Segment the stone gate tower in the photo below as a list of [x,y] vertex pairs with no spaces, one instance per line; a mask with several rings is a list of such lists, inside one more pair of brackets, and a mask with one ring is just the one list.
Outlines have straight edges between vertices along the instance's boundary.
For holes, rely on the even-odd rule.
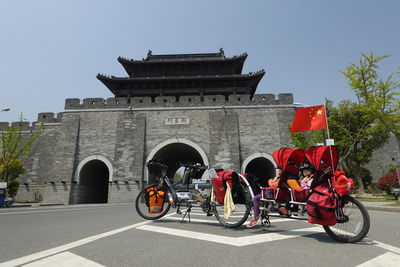
[[221,48],[220,53],[153,55],[150,50],[145,60],[118,59],[129,76],[122,78],[100,75],[96,77],[116,96],[108,99],[91,98],[87,99],[66,99],[64,111],[56,116],[51,113],[40,113],[37,120],[45,125],[44,133],[35,144],[28,162],[28,171],[24,177],[17,196],[18,200],[32,199],[34,194],[42,196],[44,202],[55,203],[106,203],[133,202],[138,189],[153,179],[145,166],[145,162],[155,158],[164,160],[169,166],[168,175],[176,173],[178,162],[198,162],[209,166],[251,173],[264,178],[275,176],[275,167],[271,156],[272,152],[283,146],[288,146],[290,142],[287,126],[292,120],[295,110],[292,94],[281,94],[277,96],[268,94],[255,94],[258,83],[264,75],[264,70],[242,75],[242,68],[248,54],[227,58]]

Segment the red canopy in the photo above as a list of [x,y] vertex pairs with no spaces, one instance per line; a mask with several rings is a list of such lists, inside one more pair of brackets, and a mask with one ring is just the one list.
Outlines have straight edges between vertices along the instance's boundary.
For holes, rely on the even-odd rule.
[[[318,170],[320,169],[322,164],[326,164],[334,170],[336,169],[338,163],[338,159],[339,155],[338,150],[336,146],[314,146],[309,148],[305,149],[305,155],[309,162]],[[329,151],[332,151],[332,155],[331,157],[331,152]]]
[[298,168],[303,161],[304,163],[305,157],[304,151],[300,149],[288,148],[280,148],[279,150],[275,151],[272,155],[279,168],[288,172],[294,175],[298,175]]

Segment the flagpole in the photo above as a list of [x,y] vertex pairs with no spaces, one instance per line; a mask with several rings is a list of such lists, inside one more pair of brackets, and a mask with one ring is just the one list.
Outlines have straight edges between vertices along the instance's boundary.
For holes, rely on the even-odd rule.
[[[326,101],[324,101],[324,108],[325,118],[326,122],[327,130],[328,139],[330,140],[329,127],[327,118]],[[331,144],[329,144],[330,155],[331,159],[332,171],[336,171],[334,169],[333,160],[333,156],[332,151]]]

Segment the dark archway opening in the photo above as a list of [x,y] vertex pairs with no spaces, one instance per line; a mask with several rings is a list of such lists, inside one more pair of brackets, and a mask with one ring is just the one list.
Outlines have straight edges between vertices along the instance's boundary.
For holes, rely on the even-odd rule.
[[[163,147],[154,155],[153,159],[163,160],[168,166],[167,176],[172,179],[179,168],[179,163],[191,164],[198,163],[204,164],[203,160],[200,154],[196,149],[189,145],[182,143],[173,143],[167,145]],[[155,178],[153,174],[149,173],[149,183],[153,183]]]
[[276,176],[276,173],[275,168],[273,163],[267,159],[263,157],[259,157],[250,161],[246,167],[245,170],[246,173],[252,174],[263,180],[265,179],[267,180]]
[[109,172],[108,168],[105,163],[99,160],[91,160],[84,165],[80,171],[79,175],[80,177],[78,199],[78,204],[101,203],[108,203],[108,188]]

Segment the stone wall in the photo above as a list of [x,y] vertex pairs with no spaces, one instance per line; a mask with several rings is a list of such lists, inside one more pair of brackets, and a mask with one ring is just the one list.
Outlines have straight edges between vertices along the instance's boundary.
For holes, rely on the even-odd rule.
[[375,151],[368,166],[368,168],[371,172],[372,177],[374,182],[382,176],[387,173],[390,166],[395,166],[400,163],[400,141],[395,135],[391,135],[387,143],[381,148]]
[[[291,146],[290,136],[287,127],[293,120],[295,109],[292,94],[281,94],[277,96],[271,95],[255,95],[253,99],[245,95],[230,96],[227,100],[224,96],[196,96],[144,98],[114,98],[106,99],[92,98],[81,101],[77,99],[67,99],[64,112],[56,115],[52,113],[39,113],[38,121],[44,124],[44,133],[33,146],[30,156],[26,163],[27,173],[20,178],[21,182],[16,201],[35,201],[38,197],[49,203],[74,203],[85,194],[84,186],[80,186],[77,180],[79,168],[91,159],[99,159],[106,164],[110,172],[110,178],[108,184],[108,203],[134,202],[135,197],[145,178],[145,163],[160,144],[169,140],[187,140],[194,144],[204,153],[210,167],[215,167],[242,171],[243,163],[248,159],[260,154],[270,158],[273,151],[285,146]],[[370,165],[374,179],[379,178],[385,166],[394,164],[400,160],[399,143],[393,135],[385,147],[375,153]],[[166,124],[168,118],[187,117],[189,124]],[[35,127],[35,123],[31,126],[25,122],[24,127],[27,134]],[[0,130],[8,127],[9,123],[0,123]]]

